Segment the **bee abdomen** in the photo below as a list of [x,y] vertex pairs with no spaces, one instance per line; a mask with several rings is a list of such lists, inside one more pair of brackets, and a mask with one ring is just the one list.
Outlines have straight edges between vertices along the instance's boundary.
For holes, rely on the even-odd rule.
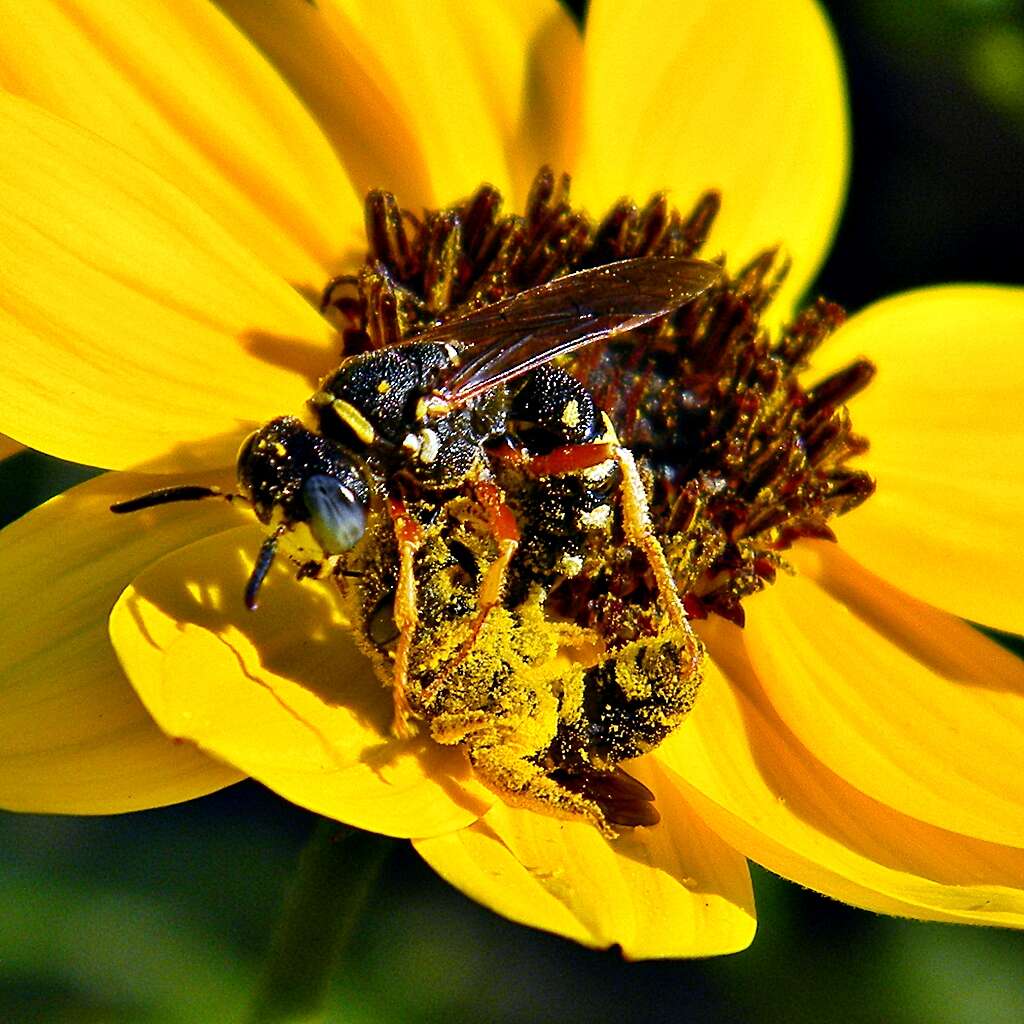
[[631,643],[584,671],[578,685],[564,687],[559,726],[549,754],[555,765],[570,771],[588,766],[606,769],[651,750],[671,733],[694,704],[701,678],[683,669],[692,663],[692,643],[689,638],[669,631]]
[[508,415],[508,430],[521,441],[532,454],[542,454],[559,447],[586,443],[594,440],[601,431],[601,421],[592,396],[586,387],[564,370],[546,364],[529,374],[511,402]]

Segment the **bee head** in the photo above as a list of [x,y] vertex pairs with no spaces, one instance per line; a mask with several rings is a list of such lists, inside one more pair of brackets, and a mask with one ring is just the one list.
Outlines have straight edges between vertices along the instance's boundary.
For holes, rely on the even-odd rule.
[[278,535],[304,522],[326,556],[335,555],[350,550],[364,535],[371,495],[365,475],[356,459],[341,445],[308,430],[295,417],[281,417],[271,421],[248,437],[241,447],[237,461],[237,474],[240,490],[251,502],[256,515],[263,524],[279,526]]
[[263,543],[245,591],[245,602],[250,609],[256,609],[258,592],[271,567],[281,536],[303,524],[326,558],[352,549],[365,533],[372,494],[362,464],[342,445],[309,431],[294,417],[279,417],[250,435],[242,445],[237,458],[237,477],[241,494],[224,494],[219,488],[202,485],[180,485],[163,488],[111,505],[111,511],[121,515],[170,503],[219,497],[230,501],[240,497],[251,504],[260,522],[274,527]]

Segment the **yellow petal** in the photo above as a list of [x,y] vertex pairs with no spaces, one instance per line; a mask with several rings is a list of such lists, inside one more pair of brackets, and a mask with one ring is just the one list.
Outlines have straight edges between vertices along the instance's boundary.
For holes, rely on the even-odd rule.
[[308,3],[304,0],[263,0],[257,5],[248,0],[217,0],[217,6],[226,12],[260,49],[264,52],[316,120],[361,197],[372,188],[385,188],[395,193],[405,207],[416,208],[431,202],[430,178],[420,139],[402,102],[395,94],[384,68],[351,25],[329,5]]
[[137,3],[130,0],[75,0],[71,2],[0,0],[0,86],[107,139],[161,173],[290,283],[320,289],[345,248],[358,244],[362,220],[359,198],[314,121],[266,59],[207,0],[177,0],[172,4]]
[[1024,290],[981,286],[952,286],[907,293],[877,304],[851,318],[826,345],[815,368],[827,373],[862,355],[877,363],[878,377],[850,404],[854,428],[869,439],[872,447],[862,463],[877,479],[877,493],[864,505],[835,525],[842,546],[864,565],[919,598],[976,621],[1014,632],[1024,632],[1024,565],[1019,531],[1024,518],[1024,427],[1019,408],[1024,375]]
[[[449,203],[483,183],[502,184],[506,160],[512,185],[510,201],[520,204],[537,169],[546,162],[561,171],[570,168],[578,122],[578,98],[583,47],[577,27],[562,6],[549,0],[533,0],[529,3],[432,4],[425,19],[422,4],[417,10],[362,4],[309,4],[301,0],[269,0],[257,6],[245,0],[219,0],[219,4],[270,57],[320,123],[360,194],[372,188],[387,188],[408,208]],[[410,31],[427,32],[428,44],[409,58]],[[486,139],[486,150],[478,150],[479,138]]]
[[[512,182],[512,195],[516,206],[520,211],[539,168],[547,164],[557,173],[570,170],[576,165],[582,126],[584,41],[575,22],[560,5],[536,4],[529,10],[536,20],[530,26],[526,60],[522,83],[522,105],[515,119],[513,132],[506,135],[505,142]],[[517,5],[514,9],[521,15],[526,11]]]
[[324,321],[301,298],[176,189],[113,146],[16,98],[0,96],[0,182],[0,347],[6,368],[0,383],[0,429],[28,445],[74,461],[105,467],[122,467],[164,457],[163,470],[229,465],[246,425],[300,407],[316,374],[331,366],[333,344]]
[[1024,847],[1024,772],[1015,770],[1022,762],[1021,739],[1024,734],[1024,662],[958,619],[914,600],[862,569],[833,545],[821,542],[793,555],[802,572],[796,579],[787,577],[749,602],[745,643],[764,690],[781,717],[809,750],[845,780],[887,805],[937,826],[995,842]]
[[655,792],[663,821],[651,828],[623,829],[620,838],[609,843],[587,822],[561,820],[533,811],[497,803],[479,823],[453,834],[414,842],[415,848],[440,875],[475,900],[517,922],[550,931],[598,949],[618,945],[628,959],[707,956],[744,949],[752,940],[756,922],[746,861],[708,829],[681,798],[676,785],[652,757],[632,764],[628,770]]
[[627,4],[595,0],[589,11],[585,35],[585,83],[582,151],[576,169],[576,195],[596,215],[623,193],[642,201],[652,192],[670,188],[673,201],[686,210],[705,189],[720,189],[724,203],[707,252],[726,251],[734,267],[764,248],[781,244],[796,260],[781,302],[788,303],[808,285],[828,248],[845,190],[848,156],[844,86],[839,55],[824,16],[812,0],[691,0],[666,3],[652,0]]
[[115,659],[106,631],[109,612],[126,581],[143,567],[173,549],[232,521],[222,502],[192,503],[130,516],[113,516],[109,504],[156,487],[153,477],[109,475],[89,481],[38,508],[0,533],[0,606],[5,610],[0,619],[0,805],[13,810],[56,813],[111,813],[175,803],[219,789],[241,778],[240,773],[201,754],[193,745],[174,742],[159,730],[136,696]]
[[430,835],[462,827],[478,818],[494,798],[474,781],[463,753],[422,738],[400,741],[389,735],[391,700],[355,644],[329,583],[296,580],[280,561],[263,587],[259,611],[250,614],[241,598],[261,537],[254,525],[201,541],[160,561],[139,576],[118,601],[109,624],[116,652],[149,712],[168,734],[195,741],[201,748],[238,767],[297,804],[364,829],[399,836]]
[[[533,135],[537,127],[536,92],[544,90],[549,69],[540,62],[574,58],[574,32],[567,13],[553,0],[527,0],[512,4],[499,0],[479,0],[471,4],[450,0],[423,5],[415,0],[391,0],[384,9],[372,0],[331,0],[320,5],[337,36],[356,36],[385,73],[389,94],[412,126],[427,164],[432,205],[449,203],[489,181],[521,206],[522,191],[538,167],[527,168],[522,165],[560,153],[559,147]],[[559,132],[553,125],[543,134],[557,140]],[[566,80],[570,80],[574,64],[566,66]],[[524,144],[537,151],[524,153]]]
[[23,446],[8,436],[0,435],[0,460],[5,459],[23,450]]
[[833,897],[873,911],[931,920],[1024,927],[1024,851],[954,834],[898,813],[855,789],[815,759],[773,711],[744,654],[742,635],[736,627],[720,622],[704,633],[717,664],[709,664],[696,708],[658,753],[687,784],[688,796],[711,827],[736,848],[774,872]]

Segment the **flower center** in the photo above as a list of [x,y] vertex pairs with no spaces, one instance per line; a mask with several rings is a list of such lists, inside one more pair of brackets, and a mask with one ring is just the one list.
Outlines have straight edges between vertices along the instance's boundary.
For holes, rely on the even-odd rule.
[[[760,320],[788,271],[774,250],[766,250],[736,273],[723,272],[721,280],[675,314],[564,359],[561,364],[589,390],[639,464],[654,526],[691,619],[716,614],[742,626],[742,599],[772,582],[785,550],[800,537],[835,539],[827,521],[859,505],[873,492],[873,480],[846,464],[868,444],[854,433],[844,404],[870,381],[875,368],[862,359],[808,388],[799,380],[811,354],[844,319],[842,308],[819,298],[773,338]],[[503,212],[500,193],[485,184],[467,201],[419,216],[400,209],[391,193],[372,192],[365,207],[370,254],[358,274],[333,280],[324,294],[324,309],[343,333],[346,356],[406,341],[427,328],[540,285],[563,273],[644,256],[693,257],[700,253],[720,205],[717,193],[708,192],[683,216],[659,193],[642,208],[627,199],[617,203],[597,226],[569,204],[569,181],[543,169],[536,178],[523,216]],[[647,561],[627,551],[606,575],[582,573],[551,589],[546,610],[582,626],[619,621],[622,640],[644,630],[629,614],[656,597]],[[543,552],[558,546],[542,529],[525,543]]]
[[[361,642],[393,694],[396,733],[420,720],[436,742],[462,746],[480,778],[507,799],[586,818],[601,827],[654,824],[653,796],[619,765],[658,746],[695,704],[705,654],[688,621],[714,614],[743,625],[742,599],[771,583],[788,547],[800,537],[832,538],[828,520],[866,500],[874,483],[846,463],[868,445],[852,433],[844,403],[870,380],[874,367],[862,360],[806,389],[800,379],[811,353],[844,318],[841,308],[819,299],[773,338],[760,320],[787,272],[774,251],[764,251],[736,274],[697,259],[720,204],[710,192],[684,217],[657,194],[642,208],[623,200],[597,226],[569,203],[568,180],[540,171],[522,216],[503,212],[499,192],[485,185],[464,203],[414,216],[383,191],[367,198],[368,258],[359,272],[330,282],[321,307],[343,333],[346,358],[310,400],[318,431],[310,434],[291,420],[272,423],[315,445],[333,444],[339,466],[358,450],[369,489],[380,495],[355,523],[328,466],[305,498],[323,537],[337,538],[334,576]],[[562,346],[579,329],[594,343]],[[257,453],[242,460],[248,482]],[[274,502],[284,494],[275,475]]]

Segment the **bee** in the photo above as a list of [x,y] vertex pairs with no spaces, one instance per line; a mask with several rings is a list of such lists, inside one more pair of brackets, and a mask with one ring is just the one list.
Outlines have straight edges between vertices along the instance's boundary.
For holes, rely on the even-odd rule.
[[[282,415],[249,435],[236,461],[239,495],[268,529],[243,596],[251,610],[279,549],[296,563],[299,576],[333,580],[364,649],[393,696],[393,733],[408,736],[423,724],[434,741],[463,747],[479,778],[507,800],[589,820],[611,835],[613,825],[645,825],[658,821],[652,794],[619,766],[660,743],[692,705],[702,674],[703,649],[692,631],[668,561],[651,522],[642,472],[587,388],[559,364],[563,357],[671,314],[719,281],[721,267],[700,260],[650,256],[574,272],[438,325],[400,343],[346,357],[309,399],[307,420]],[[119,514],[168,502],[217,496],[215,489],[179,486],[111,506]],[[616,592],[626,567],[641,560],[650,586],[640,598]],[[586,593],[615,596],[608,603],[572,600],[576,581],[586,581]]]

